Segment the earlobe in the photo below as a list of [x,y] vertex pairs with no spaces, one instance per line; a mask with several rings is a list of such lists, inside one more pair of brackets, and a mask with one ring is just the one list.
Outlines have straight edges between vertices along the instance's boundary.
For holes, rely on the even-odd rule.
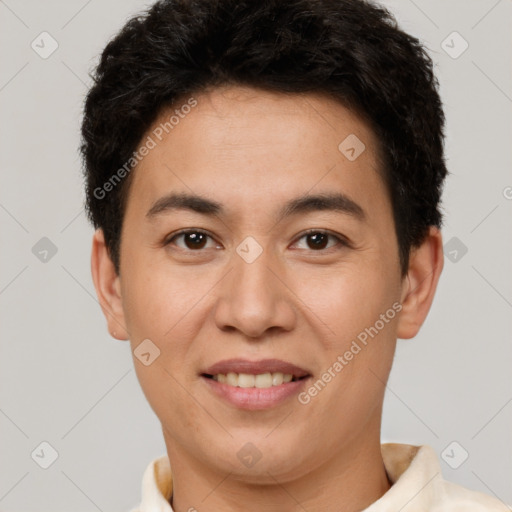
[[99,228],[94,234],[93,238],[91,258],[91,270],[94,284],[100,305],[107,322],[108,329],[112,336],[119,340],[127,340],[129,337],[125,322],[124,313],[122,306],[122,302],[120,278],[110,257],[105,243],[103,231]]
[[439,229],[432,226],[420,246],[412,249],[410,254],[408,271],[403,280],[401,303],[402,309],[398,322],[397,334],[398,338],[407,339],[415,336],[426,318],[431,306],[444,263],[442,236]]

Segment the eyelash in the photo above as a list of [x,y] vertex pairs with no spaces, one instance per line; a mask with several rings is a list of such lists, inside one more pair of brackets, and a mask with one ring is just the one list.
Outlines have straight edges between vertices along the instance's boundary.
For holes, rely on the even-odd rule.
[[[338,235],[326,230],[312,228],[304,232],[295,240],[298,241],[307,236],[313,234],[321,234],[326,235],[336,240],[337,242],[334,246],[323,249],[313,250],[315,249],[310,249],[311,252],[330,252],[331,249],[339,249],[343,247],[351,247],[351,246],[347,239],[340,235]],[[163,245],[166,246],[171,245],[174,240],[180,236],[195,233],[203,234],[213,240],[215,239],[207,232],[198,228],[188,228],[190,229],[185,229],[173,234],[165,240]],[[203,249],[192,250],[194,249],[184,249],[180,247],[179,249],[190,252],[195,252],[200,253]]]

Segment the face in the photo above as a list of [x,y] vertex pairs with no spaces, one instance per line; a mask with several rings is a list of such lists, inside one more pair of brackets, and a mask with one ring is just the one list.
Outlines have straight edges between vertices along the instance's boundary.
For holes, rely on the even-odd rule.
[[[118,304],[111,303],[113,331],[124,325],[133,351],[144,341],[152,354],[145,365],[134,354],[134,363],[144,393],[162,425],[169,454],[199,461],[206,467],[254,482],[268,482],[268,471],[281,482],[298,476],[379,439],[382,399],[405,312],[401,306],[409,289],[407,279],[402,279],[389,192],[386,190],[378,165],[377,140],[368,125],[339,103],[314,94],[287,96],[243,87],[218,88],[182,101],[194,107],[165,110],[143,139],[155,143],[134,169],[122,228],[120,275],[112,279]],[[166,133],[161,124],[167,122],[175,109],[181,113]]]

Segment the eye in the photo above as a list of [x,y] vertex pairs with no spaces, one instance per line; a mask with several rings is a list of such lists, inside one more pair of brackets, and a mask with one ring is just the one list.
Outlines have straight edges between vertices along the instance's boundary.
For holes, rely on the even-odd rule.
[[[298,240],[306,239],[304,240],[307,245],[306,250],[310,249],[314,251],[319,251],[332,248],[339,244],[342,247],[349,245],[347,241],[341,237],[325,231],[319,230],[309,230],[301,236]],[[329,239],[334,242],[329,245]]]
[[[202,230],[194,229],[187,230],[183,230],[175,234],[165,241],[165,245],[169,245],[173,244],[182,249],[194,251],[212,247],[218,247],[211,236]],[[212,241],[213,245],[207,246],[209,239]],[[173,243],[178,240],[181,240],[184,245],[177,243]]]
[[[167,239],[164,243],[165,246],[170,245],[174,245],[184,250],[193,251],[198,251],[209,248],[221,248],[207,232],[197,229],[187,229],[174,234]],[[342,237],[323,230],[312,229],[301,235],[295,245],[299,244],[300,240],[305,240],[306,247],[298,247],[302,249],[317,251],[321,251],[338,246],[343,247],[349,246],[349,243]]]

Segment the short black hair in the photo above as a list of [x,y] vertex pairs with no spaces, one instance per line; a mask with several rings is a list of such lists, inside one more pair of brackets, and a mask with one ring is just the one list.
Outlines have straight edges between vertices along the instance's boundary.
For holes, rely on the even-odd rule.
[[441,227],[442,217],[439,207],[443,181],[447,173],[444,158],[444,115],[431,59],[419,40],[401,30],[392,14],[386,8],[364,0],[162,0],[140,15],[133,17],[107,45],[92,76],[94,81],[85,101],[81,147],[86,185],[86,212],[94,227],[103,229],[109,255],[118,273],[120,269],[120,239],[127,194],[133,173],[117,173],[118,183],[113,181],[118,170],[127,168],[143,136],[162,111],[178,99],[223,85],[243,85],[281,93],[323,93],[358,112],[370,125],[379,140],[383,166],[382,173],[391,197],[402,275],[407,271],[410,250],[422,242],[430,226]]

